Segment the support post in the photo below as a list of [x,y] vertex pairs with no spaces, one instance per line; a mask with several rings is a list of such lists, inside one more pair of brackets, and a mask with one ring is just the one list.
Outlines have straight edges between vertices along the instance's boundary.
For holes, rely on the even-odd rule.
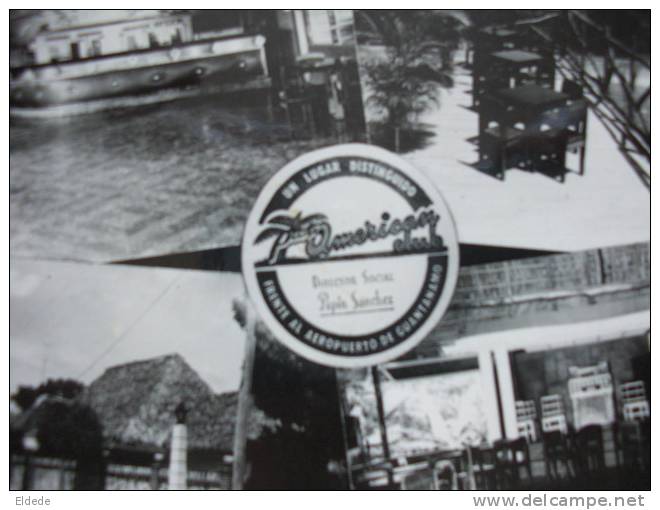
[[496,360],[495,353],[491,350],[491,358],[492,362],[497,402],[498,415],[501,434],[502,439],[506,439],[507,435],[505,426],[504,419],[502,403],[500,387]]
[[246,293],[245,304],[246,324],[245,322],[246,335],[245,356],[241,384],[239,392],[237,416],[234,435],[234,460],[232,474],[232,490],[242,490],[245,481],[247,429],[249,419],[254,362],[256,347],[256,336],[255,332],[256,320],[255,313]]
[[349,447],[347,438],[346,423],[346,415],[344,407],[344,395],[339,380],[339,370],[335,368],[335,378],[339,408],[340,413],[341,427],[344,451],[344,457],[346,465],[347,483],[349,490],[354,490],[352,471],[349,455]]
[[[380,380],[380,375],[377,366],[372,366],[371,370],[377,403],[378,419],[384,458],[388,465],[391,461],[389,445],[387,437],[384,409],[381,389]],[[388,477],[388,484],[393,484],[393,475],[391,467],[390,465],[387,469]]]
[[175,411],[176,419],[176,423],[173,428],[172,432],[168,478],[168,490],[183,490],[187,489],[187,428],[185,423],[186,415],[186,411],[182,402]]
[[22,475],[22,479],[21,490],[30,490],[31,488],[32,469],[31,464],[31,453],[27,451],[24,454],[24,462]]

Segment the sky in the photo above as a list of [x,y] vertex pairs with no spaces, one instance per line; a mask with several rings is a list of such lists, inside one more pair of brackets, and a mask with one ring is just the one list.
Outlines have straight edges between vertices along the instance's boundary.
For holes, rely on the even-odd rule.
[[233,318],[232,300],[243,296],[243,283],[239,274],[215,272],[13,259],[10,270],[10,391],[14,391],[18,385],[36,385],[48,378],[74,378],[88,384],[102,374],[106,368],[119,364],[178,352],[216,392],[238,390],[244,350],[244,334]]

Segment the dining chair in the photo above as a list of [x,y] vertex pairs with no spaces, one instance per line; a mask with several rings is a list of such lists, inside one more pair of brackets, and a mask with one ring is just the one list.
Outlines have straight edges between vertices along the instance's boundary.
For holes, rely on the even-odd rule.
[[624,421],[639,421],[650,418],[650,410],[643,381],[642,380],[619,384],[619,397],[621,404],[621,408]]
[[556,71],[556,65],[554,59],[554,55],[550,52],[549,54],[545,53],[541,53],[546,57],[544,62],[539,65],[537,82],[542,85],[546,86],[550,88],[554,88],[555,83]]
[[560,182],[564,182],[566,171],[566,154],[568,143],[568,133],[563,129],[550,129],[535,131],[527,137],[527,142],[528,160],[530,168],[534,171],[538,171],[549,175]]
[[549,432],[557,430],[565,434],[567,433],[567,425],[563,399],[560,394],[553,394],[540,397],[541,409],[541,414],[542,432]]
[[604,442],[603,439],[603,429],[601,425],[592,424],[584,427],[577,431],[575,438],[575,448],[576,458],[580,471],[587,476],[593,476],[602,472],[605,468]]
[[[538,121],[541,126],[540,130],[546,137],[551,136],[565,136],[566,151],[579,154],[579,174],[583,176],[586,150],[586,137],[588,108],[587,101],[583,99],[576,99],[574,100],[569,100],[566,105],[545,112],[539,117]],[[543,126],[547,126],[547,131],[543,131]]]
[[588,106],[586,100],[579,99],[566,106],[565,117],[565,128],[567,137],[566,142],[566,150],[575,153],[579,153],[579,174],[584,175],[584,169],[586,150],[586,146]]
[[528,441],[524,438],[518,438],[513,440],[502,440],[496,441],[494,445],[495,455],[495,464],[497,484],[497,489],[510,489],[519,487],[521,483],[520,473],[522,468],[526,472],[528,481],[532,481],[531,462]]
[[496,488],[496,470],[495,453],[493,447],[481,446],[469,447],[471,453],[473,469],[473,474],[477,490],[492,490]]
[[569,79],[564,79],[562,83],[561,92],[567,95],[572,99],[581,99],[584,97],[583,90],[582,86],[575,82]]
[[525,144],[524,131],[511,127],[494,126],[483,131],[479,139],[479,167],[484,170],[492,174],[499,179],[504,180],[505,176],[505,170],[517,166],[523,166],[526,160],[526,148]]
[[558,468],[561,465],[567,476],[571,477],[575,476],[575,469],[572,464],[574,454],[571,442],[568,435],[559,430],[554,430],[542,433],[543,449],[546,472],[550,478],[555,479],[562,478]]
[[537,414],[536,405],[534,400],[529,400],[525,401],[515,401],[518,435],[527,438],[528,441],[533,442],[537,441],[537,426],[536,428]]
[[473,74],[473,107],[478,108],[481,106],[483,100],[483,96],[488,94],[496,90],[509,87],[509,80],[504,72],[498,67],[491,64],[484,64],[479,74]]

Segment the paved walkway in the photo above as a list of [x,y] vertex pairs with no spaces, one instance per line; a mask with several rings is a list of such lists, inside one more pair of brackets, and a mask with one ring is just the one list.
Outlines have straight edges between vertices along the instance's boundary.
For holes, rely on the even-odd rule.
[[[423,148],[402,154],[406,159],[426,173],[435,183],[449,203],[461,242],[563,251],[571,251],[648,241],[650,237],[650,195],[618,150],[616,145],[597,118],[591,112],[588,119],[585,175],[567,174],[565,183],[560,183],[542,174],[515,169],[507,170],[505,181],[500,181],[469,166],[478,161],[477,147],[471,141],[478,133],[478,114],[468,109],[471,103],[472,74],[458,63],[454,73],[454,87],[440,90],[440,104],[424,113],[418,120],[431,135]],[[382,57],[382,50],[372,47],[361,47],[358,54],[362,62]],[[577,169],[577,156],[569,153],[567,167]],[[377,119],[375,112],[367,110],[367,120]],[[365,100],[369,95],[369,90],[363,90]]]

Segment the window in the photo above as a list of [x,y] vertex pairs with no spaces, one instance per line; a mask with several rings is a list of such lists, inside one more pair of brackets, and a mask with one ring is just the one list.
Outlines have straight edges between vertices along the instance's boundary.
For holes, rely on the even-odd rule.
[[155,33],[150,32],[148,35],[149,41],[149,47],[151,48],[155,48],[159,47],[159,42],[157,37]]
[[135,36],[133,35],[128,35],[126,41],[127,39],[127,48],[129,51],[136,50],[138,47],[137,41]]
[[95,39],[90,41],[88,57],[89,56],[91,57],[101,55],[101,41],[97,39]]
[[55,62],[61,60],[61,56],[60,51],[58,46],[54,45],[50,45],[48,48],[49,52],[50,62]]
[[311,45],[339,45],[350,44],[354,42],[353,14],[351,10],[307,10],[305,14],[307,33]]

